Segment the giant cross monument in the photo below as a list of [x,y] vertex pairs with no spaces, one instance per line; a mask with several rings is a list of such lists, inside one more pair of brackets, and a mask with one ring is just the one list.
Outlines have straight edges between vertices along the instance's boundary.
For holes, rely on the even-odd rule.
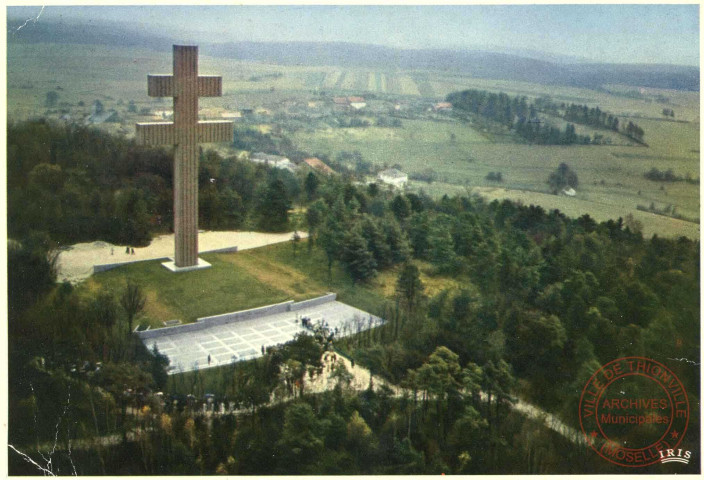
[[225,121],[198,121],[198,97],[214,97],[222,95],[222,78],[218,76],[198,76],[198,46],[173,45],[173,75],[148,75],[148,95],[154,97],[173,97],[173,122],[136,123],[136,138],[138,143],[145,145],[174,145],[174,217],[175,251],[174,261],[162,264],[173,271],[186,271],[209,267],[208,263],[198,258],[198,143],[231,142],[233,138],[233,123]]

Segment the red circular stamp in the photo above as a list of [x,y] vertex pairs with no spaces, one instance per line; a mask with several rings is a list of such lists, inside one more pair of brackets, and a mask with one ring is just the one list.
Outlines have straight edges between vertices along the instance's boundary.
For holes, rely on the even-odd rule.
[[689,403],[684,387],[678,378],[664,365],[651,359],[640,357],[623,357],[610,362],[593,374],[583,389],[579,404],[579,418],[582,431],[589,446],[605,460],[624,467],[643,467],[661,461],[663,451],[673,451],[679,446],[686,432],[689,419]]

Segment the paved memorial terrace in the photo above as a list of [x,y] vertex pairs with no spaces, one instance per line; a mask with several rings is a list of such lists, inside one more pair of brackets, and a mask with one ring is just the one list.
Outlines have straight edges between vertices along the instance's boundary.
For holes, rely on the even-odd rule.
[[[101,241],[77,244],[68,247],[59,254],[57,278],[59,282],[68,281],[75,283],[79,283],[92,275],[96,269],[106,270],[106,266],[119,266],[147,260],[162,259],[174,255],[174,233],[156,236],[147,247],[134,247],[135,254],[125,254],[125,245],[115,245]],[[284,242],[291,240],[293,232],[283,233],[272,233],[237,231],[200,231],[198,240],[201,253],[228,250],[235,250],[239,251]],[[307,238],[307,232],[299,232],[301,239]]]
[[[382,324],[383,320],[368,313],[335,300],[335,294],[300,302],[288,302],[256,309],[200,319],[195,323],[137,333],[149,350],[156,344],[160,352],[169,357],[171,374],[224,365],[261,356],[262,346],[266,347],[289,342],[298,332],[311,331],[302,325],[301,318],[309,318],[312,325],[324,323],[332,332],[337,328],[336,339]],[[208,354],[212,360],[208,366]]]

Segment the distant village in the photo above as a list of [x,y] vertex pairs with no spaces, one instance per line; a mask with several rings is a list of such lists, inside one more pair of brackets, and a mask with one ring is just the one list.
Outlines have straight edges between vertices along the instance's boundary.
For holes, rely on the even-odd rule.
[[[285,100],[270,104],[238,106],[229,105],[201,108],[198,113],[201,120],[229,120],[238,125],[260,128],[264,127],[276,132],[294,132],[300,129],[330,131],[337,128],[364,128],[372,126],[391,128],[403,128],[403,120],[420,119],[448,120],[447,113],[452,111],[452,104],[448,102],[437,102],[420,98],[397,98],[372,94],[366,95],[335,96],[315,91],[307,100]],[[139,122],[173,121],[173,109],[168,103],[151,100],[147,102],[95,100],[87,105],[83,100],[76,104],[58,102],[45,112],[45,116],[65,122],[91,126],[129,137],[134,136],[134,123]],[[241,159],[295,173],[300,167],[312,169],[324,174],[334,175],[340,173],[319,158],[290,159],[285,156],[262,151],[237,151],[232,147],[228,148]],[[392,168],[375,168],[368,177],[368,182],[380,182],[394,188],[404,189],[410,177],[395,164]]]

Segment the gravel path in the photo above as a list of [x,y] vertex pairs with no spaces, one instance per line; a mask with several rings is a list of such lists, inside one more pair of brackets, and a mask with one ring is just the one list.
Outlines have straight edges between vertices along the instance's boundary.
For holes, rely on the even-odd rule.
[[[72,283],[79,283],[93,274],[93,265],[140,261],[174,256],[174,234],[168,234],[155,237],[149,246],[134,248],[134,255],[125,253],[126,246],[119,246],[100,241],[72,245],[62,250],[58,258],[58,282],[67,280]],[[207,231],[199,233],[199,251],[204,254],[208,251],[237,246],[239,250],[250,249],[282,242],[289,241],[294,233],[272,233],[229,231]],[[298,232],[302,239],[308,237],[306,232]]]

